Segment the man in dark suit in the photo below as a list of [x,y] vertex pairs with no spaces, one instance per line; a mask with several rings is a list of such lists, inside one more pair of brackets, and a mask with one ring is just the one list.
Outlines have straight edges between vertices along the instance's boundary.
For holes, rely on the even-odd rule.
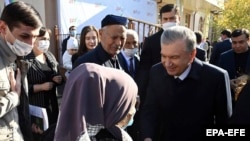
[[195,59],[196,51],[196,38],[193,31],[183,26],[175,26],[164,31],[161,37],[161,62],[153,66],[150,71],[150,75],[145,102],[141,109],[140,122],[140,128],[142,139],[145,141],[159,140],[157,141],[201,141],[204,136],[205,138],[205,129],[214,125],[226,124],[232,112],[231,97],[228,73],[224,70],[199,60],[200,59]]
[[[118,59],[119,62],[124,71],[128,74],[134,79],[138,68],[139,62],[138,50],[139,46],[139,40],[138,33],[135,31],[131,29],[127,29],[127,38],[124,46],[119,54],[117,55]],[[133,140],[133,141],[137,141],[139,140],[139,136],[138,117],[138,111],[134,116],[134,121],[132,126],[128,126],[127,128],[127,132],[129,133]],[[138,108],[138,105],[139,103],[137,103],[136,108]],[[137,99],[138,101],[139,102],[139,99]]]
[[209,62],[210,63],[218,66],[218,64],[219,58],[221,54],[222,53],[231,49],[232,49],[231,36],[231,31],[228,29],[226,29],[221,32],[221,36],[222,42],[220,42],[214,45],[214,48],[213,46],[211,56]]
[[135,31],[131,29],[127,29],[127,38],[124,46],[121,51],[117,56],[120,64],[124,71],[130,75],[133,79],[135,77],[137,69],[138,69],[139,61],[140,60],[138,54],[139,40],[138,33]]
[[127,18],[119,16],[113,15],[108,15],[102,20],[101,27],[103,27],[99,30],[100,40],[100,44],[93,50],[88,52],[82,56],[78,57],[74,64],[74,68],[76,67],[82,63],[90,62],[91,63],[95,63],[101,65],[102,65],[113,68],[122,69],[118,61],[117,56],[121,49],[124,45],[126,40],[126,32]]
[[178,25],[180,21],[180,18],[178,9],[176,5],[172,4],[167,4],[161,8],[160,13],[161,23],[163,28],[161,30],[154,34],[146,38],[145,39],[142,48],[141,59],[140,66],[146,69],[150,69],[151,67],[152,66],[157,63],[160,62],[161,57],[160,54],[160,48],[161,50],[160,43],[160,37],[164,30],[164,28],[166,29],[171,26]]
[[72,37],[76,38],[76,26],[72,25],[74,26],[70,26],[69,29],[69,36],[62,41],[62,57],[64,53],[67,49],[67,41],[68,41],[70,37]]
[[161,49],[160,44],[160,37],[164,30],[172,26],[177,25],[179,24],[180,20],[179,11],[176,5],[172,4],[167,4],[161,8],[160,11],[161,25],[162,23],[162,29],[149,37],[145,38],[143,45],[141,54],[139,67],[137,75],[135,79],[138,85],[138,90],[141,100],[142,104],[143,103],[146,91],[146,89],[148,81],[148,74],[151,67],[155,64],[161,61],[161,57],[160,52]]
[[[232,90],[234,91],[237,87],[236,79],[242,75],[247,74],[249,75],[250,73],[250,48],[248,44],[249,38],[249,31],[246,29],[237,29],[232,32],[232,38],[231,36],[232,42],[232,49],[225,52],[221,54],[218,66],[226,70],[227,70],[228,73],[231,81],[230,82]],[[234,99],[234,93],[231,94],[233,94],[232,96]],[[233,102],[233,106],[235,101],[235,99]]]

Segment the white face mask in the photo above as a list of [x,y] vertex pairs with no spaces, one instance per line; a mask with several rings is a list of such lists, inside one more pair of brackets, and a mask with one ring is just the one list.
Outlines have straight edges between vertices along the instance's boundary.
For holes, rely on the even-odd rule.
[[12,52],[18,56],[24,56],[28,55],[32,50],[33,48],[34,47],[30,45],[17,39],[16,39],[13,44],[13,45],[6,40],[7,45],[9,46],[12,51]]
[[165,30],[171,27],[176,26],[179,24],[175,22],[165,22],[167,23],[162,24],[162,28]]
[[38,40],[38,45],[37,49],[42,52],[44,53],[48,51],[50,45],[50,41],[48,40],[40,40],[39,42]]
[[128,57],[132,57],[138,52],[138,48],[129,49],[125,48],[123,49],[125,50],[123,50],[126,56]]

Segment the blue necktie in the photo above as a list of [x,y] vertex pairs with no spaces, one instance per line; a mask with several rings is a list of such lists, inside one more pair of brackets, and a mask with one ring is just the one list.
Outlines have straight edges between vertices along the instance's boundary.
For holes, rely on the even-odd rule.
[[129,71],[130,75],[134,78],[135,71],[134,68],[134,64],[132,56],[129,60],[130,62]]

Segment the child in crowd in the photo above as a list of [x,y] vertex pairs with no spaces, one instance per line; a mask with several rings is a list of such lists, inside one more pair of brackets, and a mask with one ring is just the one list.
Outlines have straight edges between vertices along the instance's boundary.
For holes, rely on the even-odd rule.
[[75,55],[73,54],[77,53],[79,44],[78,43],[77,39],[76,39],[72,37],[70,37],[67,43],[67,50],[64,52],[63,57],[63,69],[64,67],[67,71],[65,73],[65,77],[68,78],[69,74],[72,69],[72,63],[71,59],[72,55]]

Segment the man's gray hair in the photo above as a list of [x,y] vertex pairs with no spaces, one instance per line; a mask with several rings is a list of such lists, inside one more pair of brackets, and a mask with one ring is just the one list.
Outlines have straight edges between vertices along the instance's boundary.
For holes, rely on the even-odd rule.
[[139,37],[138,34],[135,30],[131,29],[127,29],[126,32],[127,30],[127,35],[131,35],[136,38],[137,38],[138,41]]
[[161,36],[161,44],[169,44],[173,43],[178,40],[184,40],[186,43],[186,51],[190,52],[196,49],[196,37],[193,31],[186,27],[182,26],[175,26],[170,28],[169,28],[164,31]]

